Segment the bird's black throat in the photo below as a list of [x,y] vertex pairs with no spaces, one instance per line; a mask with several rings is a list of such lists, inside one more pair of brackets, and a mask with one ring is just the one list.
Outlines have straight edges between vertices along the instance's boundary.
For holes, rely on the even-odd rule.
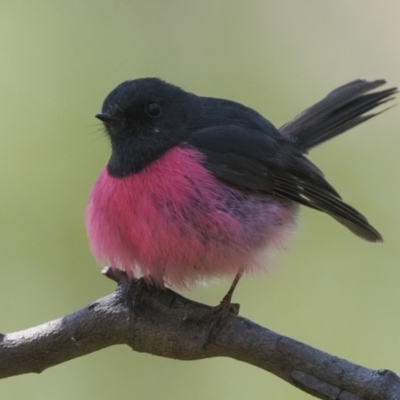
[[134,135],[120,139],[116,138],[111,138],[112,153],[109,161],[107,165],[107,170],[110,176],[117,178],[122,178],[142,171],[144,168],[157,159],[174,146],[178,145],[181,141],[178,136],[170,135],[164,133],[158,132],[151,135]]

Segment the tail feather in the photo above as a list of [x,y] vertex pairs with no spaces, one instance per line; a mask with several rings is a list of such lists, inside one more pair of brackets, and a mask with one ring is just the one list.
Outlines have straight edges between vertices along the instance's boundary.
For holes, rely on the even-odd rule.
[[340,134],[385,111],[364,115],[364,114],[378,106],[387,102],[393,99],[393,95],[397,92],[397,88],[392,88],[376,92],[364,94],[385,84],[386,80],[376,80],[371,82],[364,80],[356,80],[334,90],[323,99],[298,115],[279,129],[282,134],[288,137],[302,149],[307,150],[324,142]]

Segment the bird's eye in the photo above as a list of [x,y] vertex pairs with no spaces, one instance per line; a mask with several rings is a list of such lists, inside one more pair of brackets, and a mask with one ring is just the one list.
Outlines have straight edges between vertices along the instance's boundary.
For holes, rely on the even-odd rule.
[[158,117],[161,113],[161,108],[158,104],[154,102],[151,102],[146,105],[145,110],[148,115],[152,117]]

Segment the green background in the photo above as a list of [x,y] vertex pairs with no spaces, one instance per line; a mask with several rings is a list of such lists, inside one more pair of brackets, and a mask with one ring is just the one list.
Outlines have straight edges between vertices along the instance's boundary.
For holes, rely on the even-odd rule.
[[[203,1],[2,1],[0,5],[0,188],[0,333],[21,330],[65,315],[114,290],[114,284],[103,277],[88,248],[83,217],[89,190],[109,155],[109,145],[98,121],[93,118],[109,91],[123,80],[156,75],[198,94],[234,99],[256,109],[279,126],[337,86],[357,78],[386,78],[391,85],[400,85],[399,0],[338,0],[331,2],[317,0]],[[364,243],[326,215],[303,209],[299,218],[298,233],[288,253],[276,257],[276,269],[260,279],[242,280],[233,298],[242,304],[241,314],[276,331],[367,367],[392,369],[400,373],[400,313],[399,172],[400,162],[399,107],[395,108],[312,152],[311,157],[345,199],[365,214],[384,236],[385,244]],[[116,346],[46,370],[43,374],[14,377],[0,382],[0,399],[177,399],[310,399],[278,378],[254,367],[228,359],[181,362],[133,352],[127,346]],[[216,305],[230,285],[224,282],[186,294],[191,298]]]

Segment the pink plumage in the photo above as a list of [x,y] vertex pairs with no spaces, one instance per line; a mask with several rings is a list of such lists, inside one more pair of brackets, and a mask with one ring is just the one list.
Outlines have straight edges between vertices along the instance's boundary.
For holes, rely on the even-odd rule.
[[295,206],[292,202],[266,195],[247,192],[221,182],[203,167],[204,155],[196,150],[186,147],[174,147],[159,158],[155,160],[138,173],[119,178],[111,177],[105,167],[101,173],[91,193],[86,215],[86,224],[91,247],[97,261],[110,263],[112,267],[124,270],[131,277],[142,277],[159,287],[188,288],[199,282],[212,278],[235,276],[238,271],[252,272],[265,266],[256,259],[264,248],[282,247],[287,233],[293,225]]

